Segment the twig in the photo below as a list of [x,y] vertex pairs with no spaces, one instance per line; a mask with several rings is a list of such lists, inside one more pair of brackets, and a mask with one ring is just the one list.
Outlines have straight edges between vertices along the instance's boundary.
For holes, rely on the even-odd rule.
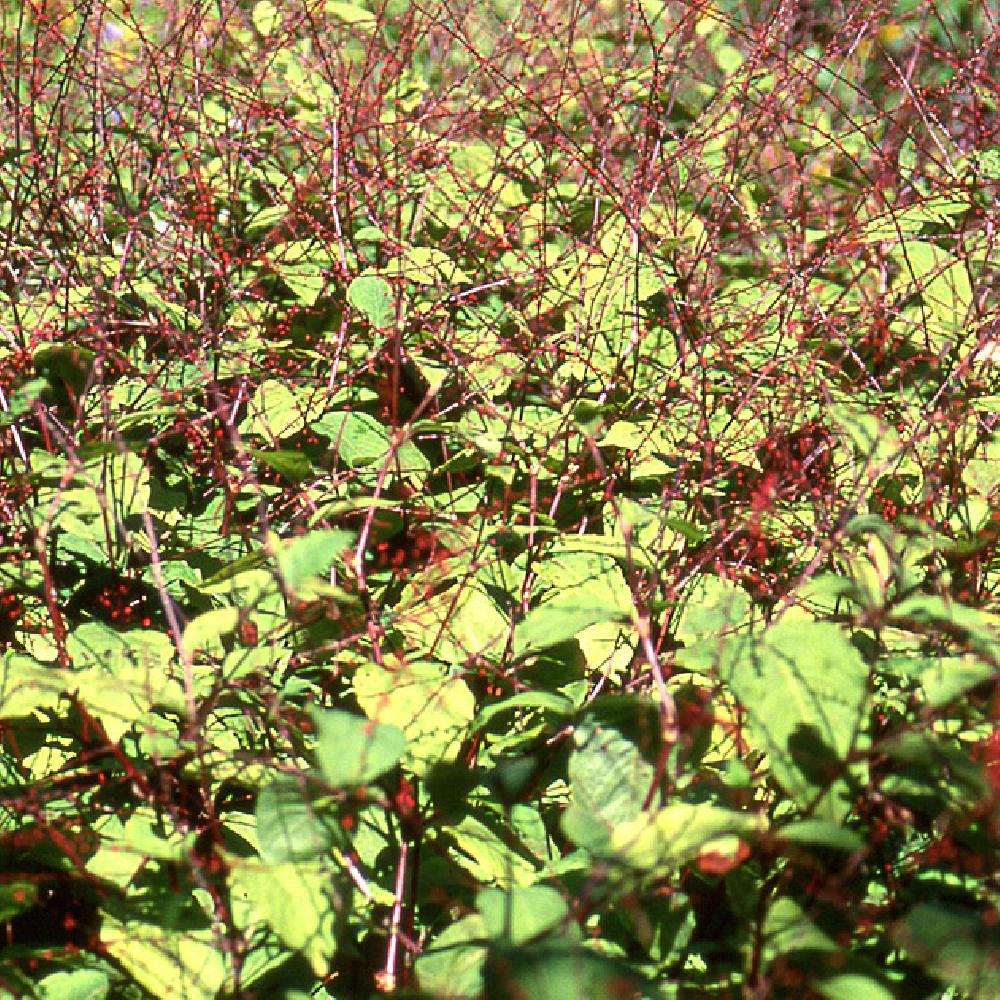
[[409,841],[404,837],[400,843],[399,860],[396,877],[393,907],[390,922],[390,933],[385,968],[377,977],[377,984],[380,992],[387,993],[394,992],[400,981],[399,968],[399,953],[400,935],[407,882],[407,872],[409,857]]

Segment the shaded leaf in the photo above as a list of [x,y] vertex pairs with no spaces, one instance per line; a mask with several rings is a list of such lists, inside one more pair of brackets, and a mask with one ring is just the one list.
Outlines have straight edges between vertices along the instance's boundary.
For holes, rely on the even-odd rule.
[[318,764],[326,780],[335,787],[346,787],[367,783],[389,770],[398,763],[406,748],[406,736],[397,726],[380,723],[340,710],[313,710],[311,714],[316,726],[316,752]]
[[839,850],[847,852],[852,852],[864,849],[865,841],[857,832],[841,825],[819,820],[807,819],[791,823],[773,832],[782,840],[786,842]]
[[304,863],[263,864],[252,859],[240,859],[231,873],[230,884],[234,899],[234,910],[239,909],[239,921],[245,926],[257,919],[264,921],[288,947],[303,953],[316,975],[324,975],[336,949],[335,933],[340,899],[335,888],[335,874],[329,865],[318,862]]
[[615,1000],[636,995],[638,985],[624,966],[568,941],[551,941],[531,948],[495,950],[491,952],[485,970],[486,990],[484,996],[490,1000]]
[[310,477],[313,472],[312,465],[307,455],[301,452],[288,449],[280,450],[270,450],[247,449],[248,453],[261,463],[274,471],[292,483],[299,483]]
[[970,996],[987,1000],[1000,997],[1000,934],[994,921],[986,919],[986,914],[937,903],[917,904],[894,928],[891,933],[898,945],[943,983],[953,985]]
[[282,778],[266,786],[259,792],[256,808],[257,831],[261,858],[268,863],[279,864],[300,860],[313,860],[327,852],[334,841],[334,834],[329,825],[321,820],[297,782]]
[[173,929],[136,921],[122,922],[106,916],[101,927],[101,940],[108,953],[151,995],[164,1000],[212,1000],[224,982],[227,972],[227,961],[212,929]]
[[764,818],[754,814],[742,813],[705,803],[693,804],[679,802],[618,824],[612,832],[609,849],[618,859],[632,867],[652,871],[665,867],[677,867],[694,859],[703,848],[710,848],[715,841],[730,835],[749,835],[761,832],[767,827]]

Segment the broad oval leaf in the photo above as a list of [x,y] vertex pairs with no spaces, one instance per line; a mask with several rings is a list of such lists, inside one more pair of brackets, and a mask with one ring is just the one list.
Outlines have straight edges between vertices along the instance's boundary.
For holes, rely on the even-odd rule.
[[395,319],[395,305],[391,287],[385,279],[377,275],[364,274],[355,278],[348,288],[347,297],[350,305],[365,315],[371,325],[377,328],[385,328],[391,326]]
[[37,996],[42,1000],[103,1000],[107,997],[110,986],[109,976],[103,971],[98,969],[80,969],[70,972],[56,972],[45,977],[39,982]]
[[311,860],[323,855],[334,842],[335,836],[330,825],[322,821],[298,784],[292,780],[282,779],[265,786],[258,795],[256,810],[257,830],[260,846],[260,856],[265,862],[276,864],[300,860]]
[[786,618],[767,631],[760,640],[741,645],[742,654],[724,660],[720,673],[745,708],[753,744],[768,754],[774,777],[803,809],[815,808],[817,818],[840,822],[853,801],[845,759],[858,744],[868,697],[868,667],[843,630],[836,625],[805,618]]
[[366,664],[355,671],[354,690],[359,704],[371,721],[363,724],[370,726],[377,723],[405,734],[405,764],[418,773],[423,773],[433,764],[454,759],[468,733],[475,711],[475,699],[465,681],[452,675],[443,665],[417,661],[394,671],[374,664]]
[[530,886],[514,886],[505,891],[500,889],[484,889],[477,894],[476,907],[482,915],[487,935],[492,939],[516,946],[525,944],[557,928],[568,915],[568,907],[562,895],[554,887],[543,885]]
[[334,787],[347,787],[370,782],[396,765],[406,749],[406,735],[395,725],[379,723],[341,710],[332,709],[312,712],[317,734],[316,747],[317,761],[325,779]]

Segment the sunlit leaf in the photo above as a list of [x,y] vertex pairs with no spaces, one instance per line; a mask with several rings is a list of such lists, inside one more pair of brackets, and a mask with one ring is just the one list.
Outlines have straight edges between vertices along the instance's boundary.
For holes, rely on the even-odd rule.
[[416,661],[394,669],[368,664],[356,670],[353,684],[358,703],[372,722],[405,735],[405,763],[420,774],[435,763],[454,759],[467,733],[475,712],[475,700],[466,682],[438,664]]
[[744,646],[742,655],[727,661],[723,677],[746,709],[748,727],[754,744],[767,752],[775,778],[802,807],[814,809],[816,816],[839,822],[852,802],[851,782],[857,780],[846,767],[847,756],[858,743],[868,696],[868,668],[844,632],[833,624],[798,618],[783,620],[766,632],[761,641]]
[[320,769],[331,786],[342,787],[363,784],[377,777],[398,763],[406,748],[407,738],[398,726],[375,722],[338,710],[329,710],[314,711],[312,716],[317,730],[316,755]]
[[362,313],[375,328],[384,328],[389,326],[395,321],[395,305],[391,287],[385,279],[375,275],[361,275],[353,280],[348,289],[348,302]]

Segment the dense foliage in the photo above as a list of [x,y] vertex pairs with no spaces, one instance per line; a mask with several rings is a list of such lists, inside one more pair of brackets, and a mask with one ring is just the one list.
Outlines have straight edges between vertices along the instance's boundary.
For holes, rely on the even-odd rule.
[[973,0],[558,0],[292,0],[138,1],[2,0],[0,69],[0,994],[44,998],[349,998],[392,992],[424,998],[1000,998],[1000,705],[997,246],[996,7]]

